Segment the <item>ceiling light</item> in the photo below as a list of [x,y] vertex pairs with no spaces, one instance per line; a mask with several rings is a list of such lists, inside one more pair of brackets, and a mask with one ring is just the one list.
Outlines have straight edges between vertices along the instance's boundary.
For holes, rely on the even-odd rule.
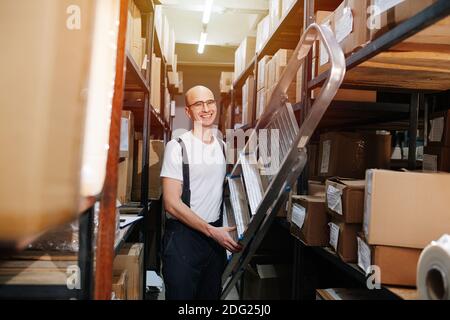
[[204,24],[208,24],[210,19],[212,9],[213,1],[214,0],[205,0],[204,10],[203,14],[202,23]]
[[203,54],[205,45],[206,44],[207,34],[206,32],[202,32],[200,38],[198,49],[197,51],[199,54]]

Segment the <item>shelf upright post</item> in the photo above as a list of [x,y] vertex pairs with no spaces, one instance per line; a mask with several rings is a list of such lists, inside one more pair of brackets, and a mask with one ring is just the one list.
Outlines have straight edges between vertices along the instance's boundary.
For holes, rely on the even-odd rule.
[[416,155],[417,139],[417,135],[419,116],[419,111],[420,107],[424,100],[424,95],[418,92],[411,95],[410,114],[409,130],[408,139],[408,170],[416,170]]
[[114,247],[116,224],[116,204],[118,180],[118,171],[121,117],[124,93],[125,71],[126,66],[125,61],[126,32],[127,26],[128,0],[120,0],[120,19],[117,48],[116,73],[115,79],[110,131],[106,176],[100,206],[98,234],[96,256],[95,285],[95,293],[94,298],[97,300],[110,300],[112,291],[112,272],[114,253]]

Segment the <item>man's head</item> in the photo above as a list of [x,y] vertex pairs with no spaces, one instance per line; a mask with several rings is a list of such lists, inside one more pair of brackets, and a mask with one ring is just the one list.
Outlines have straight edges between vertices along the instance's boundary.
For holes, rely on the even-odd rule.
[[187,91],[185,95],[185,100],[186,104],[185,111],[187,116],[194,122],[199,122],[202,127],[209,127],[213,125],[217,114],[217,107],[215,99],[214,101],[214,96],[211,90],[204,86],[195,86]]

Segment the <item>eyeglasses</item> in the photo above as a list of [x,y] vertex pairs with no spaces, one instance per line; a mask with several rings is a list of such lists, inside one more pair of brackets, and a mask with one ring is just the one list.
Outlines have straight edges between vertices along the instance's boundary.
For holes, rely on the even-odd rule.
[[192,104],[187,106],[189,109],[189,107],[193,107],[197,109],[198,109],[202,108],[205,103],[209,109],[210,108],[216,107],[216,101],[211,99],[212,100],[202,101],[198,101]]

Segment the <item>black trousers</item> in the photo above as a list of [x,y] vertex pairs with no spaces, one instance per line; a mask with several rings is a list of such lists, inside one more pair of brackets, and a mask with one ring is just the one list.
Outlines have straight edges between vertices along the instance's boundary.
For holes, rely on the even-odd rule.
[[[219,245],[216,241],[189,227],[178,221],[170,219],[166,223],[166,228],[163,240],[163,244],[162,261],[163,265],[162,269],[165,286],[165,295],[167,300],[219,300],[222,289],[221,280],[226,261],[226,256],[225,249]],[[222,220],[210,224],[217,227],[222,225]]]

